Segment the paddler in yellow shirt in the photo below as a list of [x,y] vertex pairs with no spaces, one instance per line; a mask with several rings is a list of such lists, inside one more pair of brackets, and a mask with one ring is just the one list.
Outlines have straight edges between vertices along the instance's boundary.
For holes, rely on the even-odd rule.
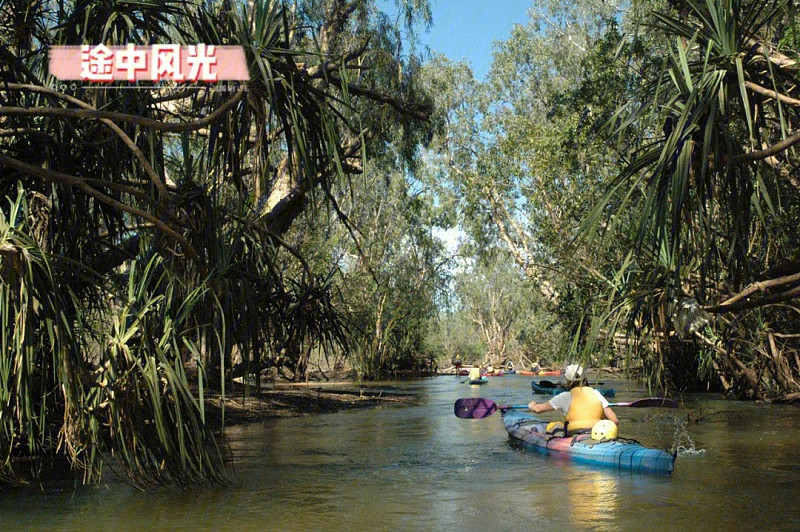
[[[567,382],[567,390],[542,403],[531,401],[527,407],[532,411],[538,413],[560,410],[565,413],[565,421],[564,425],[567,435],[591,431],[596,422],[607,419],[618,425],[618,419],[615,413],[611,408],[607,399],[598,391],[588,385],[588,381],[584,377],[584,368],[577,364],[570,364],[565,371],[565,378]],[[552,432],[552,427],[548,427],[548,432]]]

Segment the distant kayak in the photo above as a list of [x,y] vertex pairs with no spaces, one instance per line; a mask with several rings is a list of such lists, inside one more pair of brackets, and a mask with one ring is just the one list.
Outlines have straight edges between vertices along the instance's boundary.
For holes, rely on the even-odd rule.
[[479,377],[481,378],[468,380],[468,384],[477,385],[485,384],[489,381],[488,377],[484,376]]
[[562,374],[562,370],[538,370],[534,371],[530,370],[516,370],[516,374],[526,376],[558,376]]
[[571,460],[577,463],[615,468],[635,472],[662,473],[669,474],[674,470],[675,455],[663,450],[648,448],[632,440],[618,439],[603,441],[593,440],[590,434],[581,434],[564,438],[545,433],[548,422],[535,417],[528,413],[510,408],[502,411],[502,419],[510,438],[527,449]]
[[540,376],[557,376],[562,374],[562,370],[540,370],[537,374]]
[[[533,392],[537,394],[546,395],[555,395],[567,390],[559,385],[546,381],[532,381],[531,384]],[[609,388],[594,388],[598,391],[605,397],[615,397],[615,389]]]

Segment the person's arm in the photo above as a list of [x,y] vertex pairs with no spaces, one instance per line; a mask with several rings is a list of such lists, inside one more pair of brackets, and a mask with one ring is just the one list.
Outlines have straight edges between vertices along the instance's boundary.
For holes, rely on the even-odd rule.
[[601,394],[599,390],[593,389],[597,397],[600,401],[603,408],[605,418],[611,420],[616,424],[620,424],[615,413],[611,408],[607,399]]
[[547,412],[555,410],[553,406],[549,403],[551,402],[538,403],[535,401],[531,401],[528,406],[529,410],[534,412],[539,413]]

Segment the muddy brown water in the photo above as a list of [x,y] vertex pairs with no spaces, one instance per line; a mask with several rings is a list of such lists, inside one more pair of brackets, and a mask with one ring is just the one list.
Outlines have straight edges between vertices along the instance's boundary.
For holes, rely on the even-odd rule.
[[[621,434],[650,446],[680,450],[672,476],[634,474],[582,466],[518,449],[509,442],[498,414],[482,420],[460,420],[453,415],[453,402],[460,397],[486,397],[515,405],[531,399],[530,377],[508,375],[491,379],[487,385],[471,386],[456,377],[444,376],[414,381],[375,384],[416,393],[417,400],[410,404],[394,404],[298,418],[284,418],[226,429],[227,445],[234,459],[229,465],[230,486],[182,491],[167,488],[143,494],[108,475],[101,485],[88,487],[62,482],[49,483],[38,488],[0,491],[0,530],[274,530],[285,531],[334,530],[457,530],[461,531],[570,530],[800,530],[800,409],[795,406],[726,401],[711,393],[684,397],[679,410],[617,408]],[[633,383],[603,379],[617,389],[616,402],[644,396]]]

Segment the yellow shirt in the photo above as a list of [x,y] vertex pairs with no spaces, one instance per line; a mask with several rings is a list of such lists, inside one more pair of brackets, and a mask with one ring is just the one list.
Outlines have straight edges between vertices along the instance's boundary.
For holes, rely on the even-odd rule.
[[570,391],[571,395],[571,401],[570,406],[565,418],[568,423],[567,430],[584,429],[591,429],[595,423],[605,418],[603,405],[592,387],[575,387]]

